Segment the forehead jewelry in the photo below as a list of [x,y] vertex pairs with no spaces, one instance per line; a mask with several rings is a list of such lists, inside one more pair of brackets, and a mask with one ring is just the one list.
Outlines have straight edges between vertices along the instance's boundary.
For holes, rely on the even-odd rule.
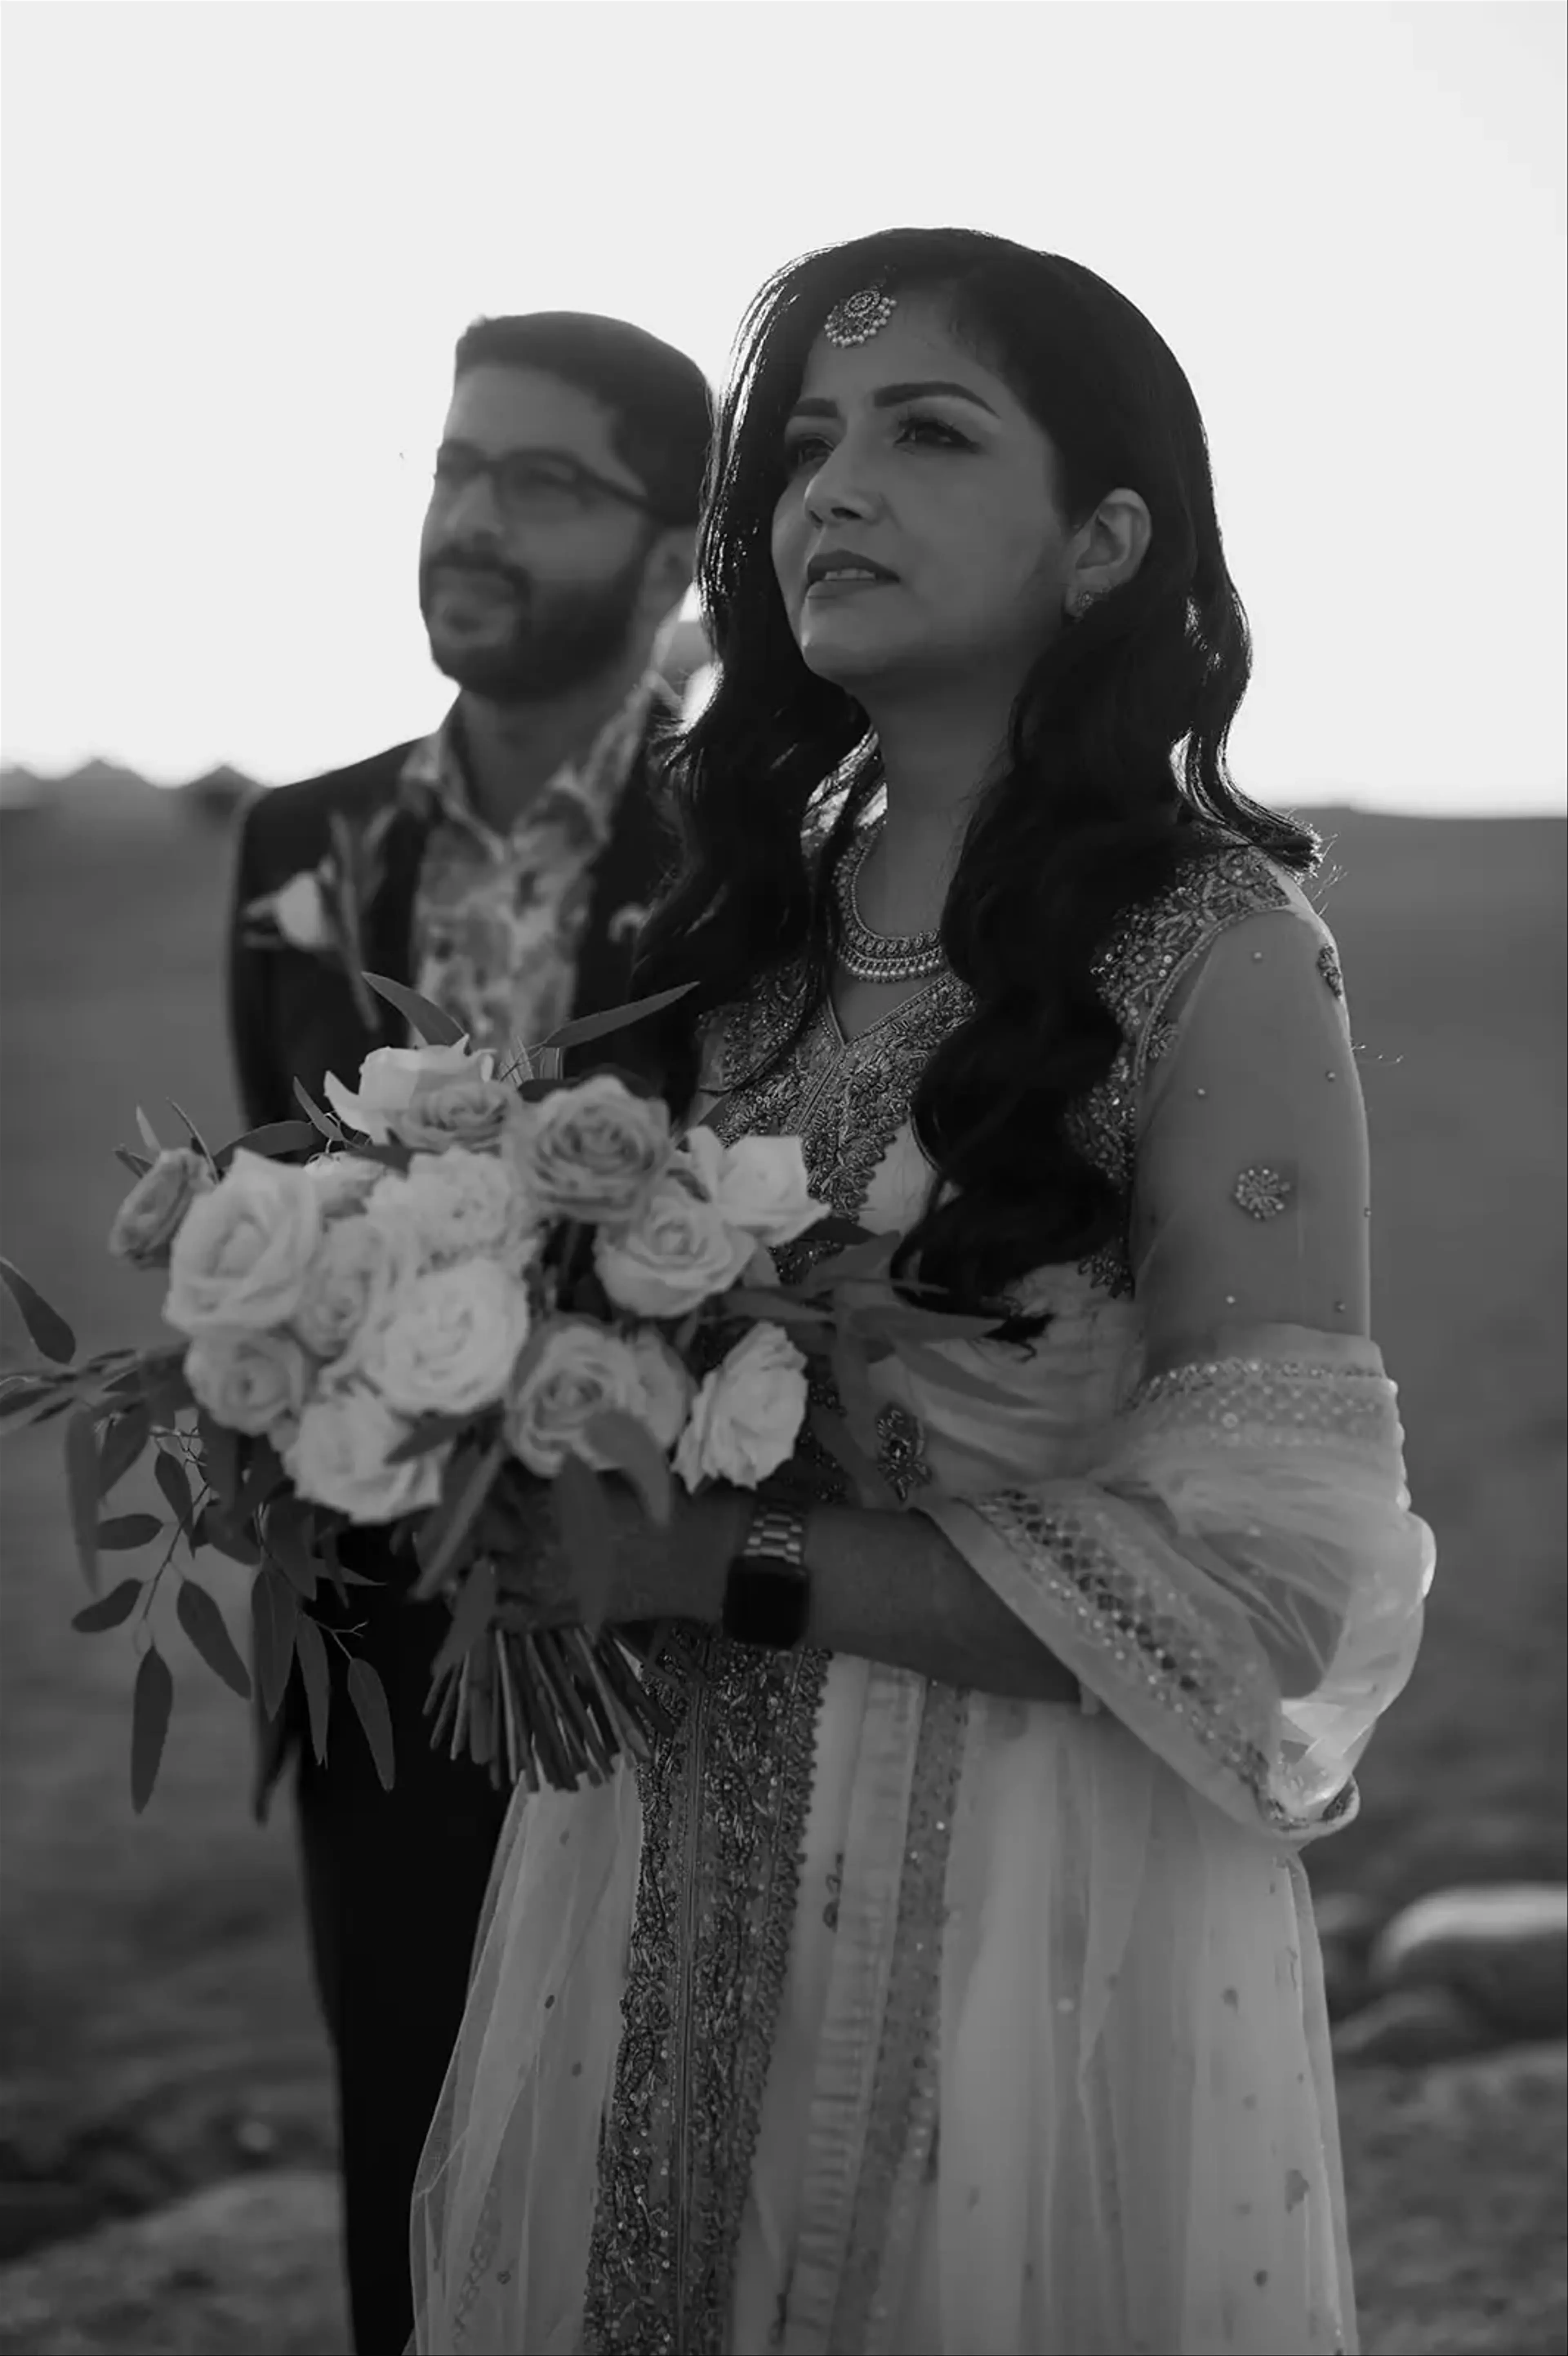
[[877,286],[869,286],[854,293],[833,308],[824,325],[823,332],[829,342],[840,348],[858,345],[872,337],[885,326],[896,306],[896,298]]

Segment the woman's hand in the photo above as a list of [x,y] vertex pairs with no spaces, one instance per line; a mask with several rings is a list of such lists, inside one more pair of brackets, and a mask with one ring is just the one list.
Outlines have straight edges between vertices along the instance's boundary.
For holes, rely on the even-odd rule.
[[[668,1526],[656,1525],[631,1484],[612,1478],[600,1485],[610,1537],[599,1583],[604,1622],[612,1624],[677,1618],[719,1623],[728,1566],[744,1543],[755,1501],[743,1491],[719,1487],[694,1498],[677,1492]],[[560,1536],[558,1508],[548,1483],[541,1483],[522,1518],[527,1536],[518,1551],[497,1560],[497,1593],[512,1624],[526,1627],[573,1624],[583,1617],[576,1574]]]

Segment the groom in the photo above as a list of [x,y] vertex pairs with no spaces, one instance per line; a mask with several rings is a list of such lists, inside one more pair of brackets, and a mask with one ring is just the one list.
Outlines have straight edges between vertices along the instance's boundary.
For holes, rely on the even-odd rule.
[[[541,1039],[567,1020],[625,1000],[636,929],[662,879],[671,846],[656,805],[658,750],[675,706],[651,669],[656,637],[688,589],[710,417],[709,391],[694,362],[631,325],[589,315],[549,313],[479,321],[463,336],[420,549],[419,594],[432,659],[460,692],[435,735],[255,799],[242,829],[229,949],[229,1019],[240,1093],[252,1126],[299,1118],[296,1078],[319,1104],[329,1071],[351,1085],[367,1053],[407,1039],[392,1010],[365,999],[320,933],[320,895],[301,879],[343,855],[344,824],[363,875],[359,926],[364,968],[409,983],[460,1020],[476,1049]],[[408,2219],[414,2172],[460,2022],[481,1905],[507,1803],[478,1769],[432,1753],[422,1712],[432,1661],[450,1619],[443,1604],[410,1604],[385,1549],[366,1533],[351,1567],[392,1584],[352,1589],[354,1648],[378,1669],[392,1709],[396,1787],[385,1794],[339,1677],[325,1766],[305,1740],[298,1673],[275,1720],[261,1725],[258,1815],[293,1753],[315,1976],[336,2054],[350,2306],[358,2356],[400,2356],[411,2331]]]

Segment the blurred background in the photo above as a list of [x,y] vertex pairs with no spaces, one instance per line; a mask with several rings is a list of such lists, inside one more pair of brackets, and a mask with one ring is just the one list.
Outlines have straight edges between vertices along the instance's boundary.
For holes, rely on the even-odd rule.
[[[1339,2015],[1352,2216],[1371,2351],[1549,2349],[1563,2345],[1560,1890],[1564,1878],[1563,11],[1556,5],[17,5],[4,10],[4,637],[0,651],[0,1244],[94,1344],[155,1334],[156,1289],[106,1260],[101,1244],[125,1183],[112,1149],[176,1097],[208,1136],[235,1131],[218,979],[234,809],[246,791],[352,761],[436,724],[451,692],[430,667],[415,600],[415,543],[457,335],[476,314],[559,306],[618,313],[686,348],[719,380],[743,306],[769,270],[807,248],[895,222],[964,221],[1074,255],[1127,292],[1174,345],[1207,416],[1229,554],[1257,633],[1257,680],[1232,743],[1239,781],[1329,838],[1322,904],[1340,942],[1374,1142],[1376,1330],[1403,1395],[1413,1493],[1441,1548],[1424,1656],[1367,1759],[1360,1824],[1310,1851]],[[127,1799],[130,1643],[70,1632],[77,1591],[54,1427],[6,1440],[1,1474],[0,2351],[339,2348],[325,2049],[313,2013],[287,1811],[264,1833],[250,1823],[248,1717],[169,1628],[177,1708],[158,1794],[140,1821]],[[1411,1902],[1454,1888],[1517,1892],[1511,1944],[1477,1918],[1446,1979],[1380,1987],[1377,1934]],[[208,1558],[202,1575],[243,1629],[244,1573]],[[668,648],[682,683],[703,652],[690,615]],[[26,1335],[3,1305],[0,1361],[27,1363]]]

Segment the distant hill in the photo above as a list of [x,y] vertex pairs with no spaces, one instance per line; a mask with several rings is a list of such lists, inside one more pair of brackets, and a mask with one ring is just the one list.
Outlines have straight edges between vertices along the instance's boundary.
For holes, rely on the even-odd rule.
[[16,764],[0,767],[0,816],[45,815],[54,823],[111,835],[123,830],[164,832],[181,823],[193,808],[208,810],[231,808],[238,798],[254,789],[251,782],[231,769],[218,770],[181,789],[161,789],[129,766],[96,758],[62,776],[48,778]]

